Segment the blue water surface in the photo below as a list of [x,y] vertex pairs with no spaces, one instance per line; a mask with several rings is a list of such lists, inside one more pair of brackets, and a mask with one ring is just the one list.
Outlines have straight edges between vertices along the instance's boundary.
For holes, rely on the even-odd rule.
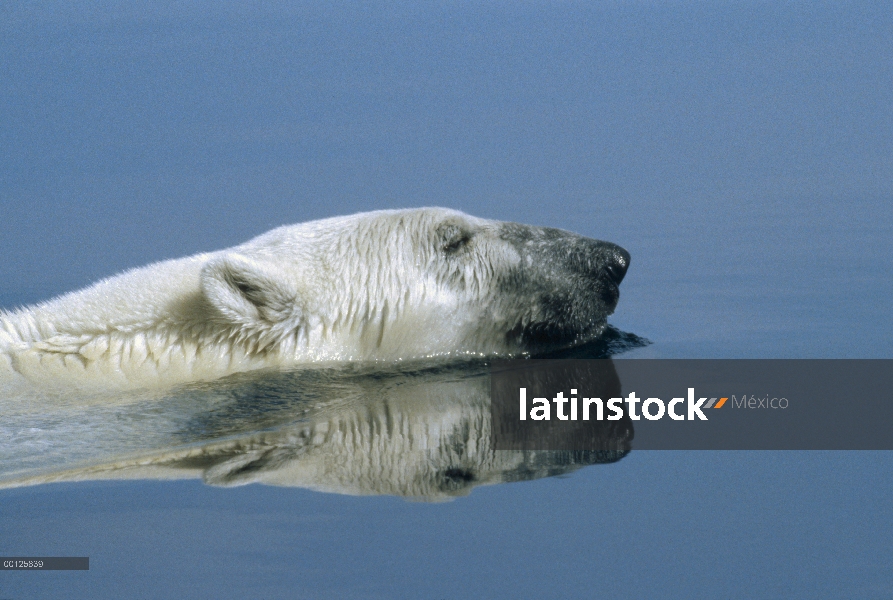
[[[0,8],[0,307],[41,301],[133,266],[234,245],[277,225],[372,209],[441,204],[484,217],[563,228],[623,245],[633,257],[612,325],[653,341],[628,356],[663,358],[893,358],[893,10],[883,3],[338,3],[177,3],[49,2]],[[413,502],[387,496],[349,496],[262,485],[218,489],[195,480],[60,483],[0,491],[0,556],[90,556],[89,572],[0,572],[0,598],[569,598],[586,597],[885,598],[893,595],[893,455],[888,452],[633,452],[616,463],[590,466],[561,477],[481,487],[450,502]]]

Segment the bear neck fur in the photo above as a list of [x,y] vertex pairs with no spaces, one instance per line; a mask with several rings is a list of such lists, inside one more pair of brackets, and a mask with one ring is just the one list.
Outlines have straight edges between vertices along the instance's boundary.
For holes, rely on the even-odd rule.
[[214,308],[201,293],[200,276],[203,267],[215,254],[200,254],[195,256],[142,267],[37,305],[10,312],[0,312],[0,356],[10,369],[32,379],[62,375],[69,379],[80,374],[86,379],[95,372],[101,373],[105,381],[116,380],[119,384],[149,382],[163,374],[172,381],[215,378],[227,373],[256,368],[253,358],[261,345],[273,352],[271,341],[260,339],[244,328],[229,325],[213,317]]

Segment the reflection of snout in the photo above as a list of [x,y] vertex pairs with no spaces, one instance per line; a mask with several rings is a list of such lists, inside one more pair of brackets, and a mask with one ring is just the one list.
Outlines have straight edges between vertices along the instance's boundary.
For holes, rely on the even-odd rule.
[[607,275],[615,285],[619,285],[623,279],[628,269],[630,262],[630,254],[623,248],[613,244],[609,244],[608,257],[604,266],[604,270]]

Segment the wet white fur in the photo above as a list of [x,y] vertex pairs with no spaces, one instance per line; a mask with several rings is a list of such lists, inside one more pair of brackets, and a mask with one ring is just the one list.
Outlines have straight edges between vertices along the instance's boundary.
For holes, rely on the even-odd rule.
[[[518,306],[518,314],[498,314],[492,275],[521,261],[514,247],[497,236],[500,223],[475,218],[456,211],[432,208],[374,212],[281,227],[231,249],[148,265],[105,280],[83,290],[13,312],[0,312],[0,380],[7,377],[38,381],[61,380],[138,387],[216,378],[231,373],[265,367],[329,361],[389,361],[448,354],[498,354],[518,351],[506,345],[504,332],[523,318],[524,306]],[[436,231],[446,222],[474,231],[474,237],[460,259],[445,259]],[[463,286],[450,285],[461,278]]]

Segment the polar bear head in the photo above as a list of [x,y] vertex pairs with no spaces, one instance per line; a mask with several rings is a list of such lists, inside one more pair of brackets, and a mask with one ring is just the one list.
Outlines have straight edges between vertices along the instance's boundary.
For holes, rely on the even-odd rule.
[[388,360],[446,355],[523,354],[585,342],[601,334],[619,298],[618,287],[629,265],[629,254],[619,246],[559,230],[476,218],[454,210],[429,208],[372,212],[278,228],[233,249],[213,254],[201,271],[201,289],[213,319],[230,339],[240,339],[258,353],[272,350],[311,360]]

